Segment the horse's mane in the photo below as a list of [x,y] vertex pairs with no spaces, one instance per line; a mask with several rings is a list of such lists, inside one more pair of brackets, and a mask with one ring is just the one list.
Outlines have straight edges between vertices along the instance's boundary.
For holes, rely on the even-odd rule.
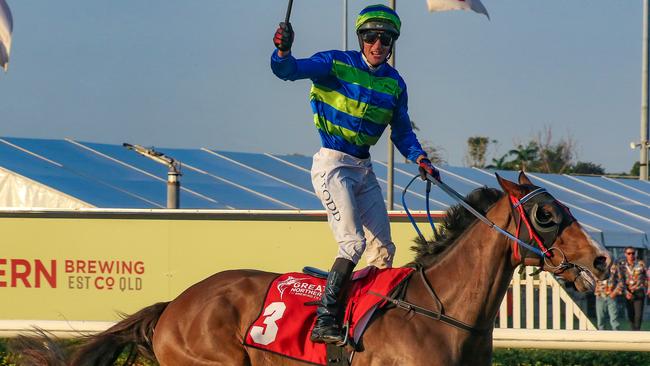
[[[477,218],[465,208],[462,205],[458,204],[451,207],[447,210],[437,237],[434,236],[432,240],[424,242],[419,238],[415,239],[416,246],[410,248],[417,253],[414,261],[408,266],[426,266],[430,264],[442,253],[453,244],[456,240]],[[503,192],[497,189],[484,186],[474,190],[467,195],[466,201],[480,213],[485,214],[490,208],[495,203],[503,196]]]

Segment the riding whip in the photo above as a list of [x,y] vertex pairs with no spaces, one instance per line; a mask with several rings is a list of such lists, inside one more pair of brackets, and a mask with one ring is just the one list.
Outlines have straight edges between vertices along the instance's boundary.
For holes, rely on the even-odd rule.
[[[289,0],[287,9],[285,19],[285,23],[289,23],[291,12],[292,8],[293,0]],[[1,1],[3,0],[0,0]]]

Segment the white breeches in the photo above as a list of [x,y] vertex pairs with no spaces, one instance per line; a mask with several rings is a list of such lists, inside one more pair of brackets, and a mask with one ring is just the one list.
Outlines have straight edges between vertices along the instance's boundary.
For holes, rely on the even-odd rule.
[[368,265],[373,265],[380,268],[391,267],[395,251],[395,246],[392,241],[388,216],[380,186],[373,171],[370,159],[360,159],[345,153],[326,148],[322,148],[314,155],[311,173],[313,186],[327,213],[328,221],[339,247],[337,257],[348,259],[357,264],[365,250]]

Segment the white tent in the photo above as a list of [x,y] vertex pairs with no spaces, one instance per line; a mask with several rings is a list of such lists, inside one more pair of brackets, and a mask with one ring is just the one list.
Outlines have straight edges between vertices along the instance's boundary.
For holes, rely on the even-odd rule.
[[95,207],[89,204],[71,196],[8,170],[0,167],[0,207],[7,208],[63,208],[67,209],[90,208]]

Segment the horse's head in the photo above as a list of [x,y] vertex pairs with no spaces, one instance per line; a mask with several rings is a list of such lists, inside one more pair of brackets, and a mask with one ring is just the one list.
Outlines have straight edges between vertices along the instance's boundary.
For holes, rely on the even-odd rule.
[[511,182],[497,175],[497,180],[510,200],[514,222],[518,228],[519,238],[539,248],[544,254],[543,260],[538,256],[532,253],[522,257],[518,255],[518,248],[513,249],[513,262],[531,265],[542,265],[543,269],[560,276],[564,279],[574,283],[579,291],[593,290],[595,282],[594,276],[599,279],[607,278],[612,260],[610,254],[602,245],[591,238],[572,215],[568,208],[556,199],[544,189],[534,185],[522,171],[519,176],[519,184]]

